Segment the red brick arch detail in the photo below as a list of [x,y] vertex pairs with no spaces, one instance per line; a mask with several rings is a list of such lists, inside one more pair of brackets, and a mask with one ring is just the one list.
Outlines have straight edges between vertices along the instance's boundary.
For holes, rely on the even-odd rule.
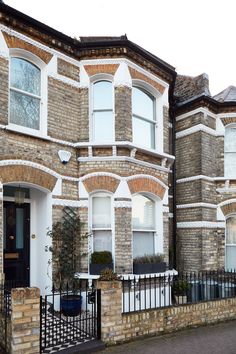
[[164,195],[166,189],[157,181],[147,178],[143,177],[141,178],[133,179],[128,181],[128,184],[131,194],[143,192],[148,192],[153,194],[157,196],[162,199],[163,199]]
[[53,190],[57,181],[57,178],[42,170],[28,166],[17,165],[14,165],[10,166],[0,166],[0,179],[2,183],[3,184],[13,182],[18,182],[31,183],[39,186],[51,191]]
[[93,176],[84,180],[83,183],[88,193],[95,192],[93,191],[100,190],[104,190],[109,191],[113,193],[115,192],[120,182],[120,180],[110,176]]
[[231,203],[226,205],[223,205],[221,208],[222,211],[225,216],[230,214],[232,213],[236,213],[236,202]]
[[53,55],[37,47],[22,40],[3,32],[3,35],[7,44],[8,48],[17,48],[26,50],[32,53],[37,56],[47,64],[48,64],[51,59]]

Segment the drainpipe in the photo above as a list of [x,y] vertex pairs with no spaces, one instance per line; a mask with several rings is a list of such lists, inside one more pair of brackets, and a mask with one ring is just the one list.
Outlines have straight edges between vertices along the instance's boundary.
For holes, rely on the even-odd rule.
[[[173,242],[172,246],[173,252],[173,266],[175,270],[177,266],[177,244],[176,229],[177,231],[176,222],[176,160],[174,160],[174,162],[172,166],[172,175],[173,197],[172,203],[173,213]],[[169,99],[170,107],[169,114],[171,119],[172,125],[172,156],[173,154],[176,158],[176,142],[175,135],[176,137],[175,129],[175,125],[174,104],[175,106],[174,97],[174,90],[177,73],[170,87],[169,94]]]

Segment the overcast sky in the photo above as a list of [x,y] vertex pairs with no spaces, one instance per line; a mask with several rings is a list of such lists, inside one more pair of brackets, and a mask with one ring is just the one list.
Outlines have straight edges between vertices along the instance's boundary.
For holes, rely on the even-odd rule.
[[6,4],[72,37],[96,35],[121,35],[126,33],[129,39],[146,49],[175,67],[178,73],[188,75],[195,76],[204,72],[209,75],[211,94],[216,94],[230,85],[236,85],[236,19],[236,0],[118,0],[3,0]]

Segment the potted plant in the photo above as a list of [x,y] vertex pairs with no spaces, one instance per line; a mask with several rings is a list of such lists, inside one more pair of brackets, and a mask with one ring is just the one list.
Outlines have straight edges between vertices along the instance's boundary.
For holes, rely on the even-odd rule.
[[182,304],[187,303],[187,294],[190,289],[190,285],[187,281],[183,279],[178,279],[180,280],[175,280],[173,284],[173,291],[175,298],[176,303],[178,304]]
[[165,272],[166,268],[166,264],[164,261],[164,255],[162,254],[156,254],[152,255],[147,255],[134,258],[133,263],[133,273],[136,274],[141,274],[158,273]]
[[82,239],[87,238],[89,234],[81,235],[81,228],[82,225],[79,217],[73,208],[65,207],[63,210],[63,215],[60,221],[53,224],[52,229],[48,231],[47,235],[52,238],[52,245],[48,249],[52,254],[52,259],[49,260],[49,264],[53,266],[52,275],[53,284],[54,291],[59,290],[63,293],[66,293],[61,296],[60,305],[61,312],[66,316],[76,316],[81,312],[82,296],[78,292],[80,286],[79,279],[75,279],[74,275],[80,267],[81,263],[81,257],[85,254],[81,254],[81,243]]
[[113,270],[113,268],[112,255],[110,251],[96,251],[91,254],[90,269],[90,274],[95,275],[100,275],[102,270],[107,268]]
[[118,273],[114,273],[112,269],[108,268],[106,268],[102,270],[100,276],[98,280],[103,281],[116,281],[121,280],[121,277],[116,274]]

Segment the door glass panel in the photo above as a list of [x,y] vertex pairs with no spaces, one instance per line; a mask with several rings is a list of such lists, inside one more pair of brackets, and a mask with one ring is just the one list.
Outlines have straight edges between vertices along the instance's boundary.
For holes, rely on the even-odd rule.
[[24,209],[22,208],[16,208],[16,248],[19,249],[23,249],[24,245]]

